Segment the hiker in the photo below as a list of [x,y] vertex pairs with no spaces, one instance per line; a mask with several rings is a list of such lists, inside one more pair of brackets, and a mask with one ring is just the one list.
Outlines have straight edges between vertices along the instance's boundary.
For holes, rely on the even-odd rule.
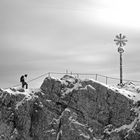
[[23,89],[25,85],[26,89],[28,89],[27,78],[27,74],[24,74],[26,75],[22,75],[20,78],[20,82],[22,83],[22,87]]

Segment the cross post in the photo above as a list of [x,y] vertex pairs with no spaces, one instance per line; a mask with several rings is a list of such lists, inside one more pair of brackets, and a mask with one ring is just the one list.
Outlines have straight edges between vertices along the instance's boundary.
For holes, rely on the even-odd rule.
[[123,75],[122,62],[122,55],[124,51],[123,45],[124,46],[125,46],[127,41],[126,38],[126,36],[125,36],[120,33],[120,34],[115,36],[117,37],[113,40],[115,41],[117,46],[119,46],[118,49],[119,55],[120,53],[120,86],[123,86]]

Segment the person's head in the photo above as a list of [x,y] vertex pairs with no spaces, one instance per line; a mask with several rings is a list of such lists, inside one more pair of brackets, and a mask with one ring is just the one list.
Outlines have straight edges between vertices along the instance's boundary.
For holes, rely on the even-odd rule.
[[26,77],[27,77],[27,74],[23,75]]

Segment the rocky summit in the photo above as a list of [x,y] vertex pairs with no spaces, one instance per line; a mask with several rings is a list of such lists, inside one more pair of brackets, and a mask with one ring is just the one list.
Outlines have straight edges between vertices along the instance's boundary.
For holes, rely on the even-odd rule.
[[28,90],[20,88],[0,89],[0,140],[140,140],[140,94],[137,90],[133,91],[131,90],[127,90],[126,85],[124,89],[115,87],[108,86],[97,81],[90,79],[86,80],[82,80],[69,75],[66,75],[60,79],[57,79],[49,77],[45,78],[40,88],[38,89],[28,89]]

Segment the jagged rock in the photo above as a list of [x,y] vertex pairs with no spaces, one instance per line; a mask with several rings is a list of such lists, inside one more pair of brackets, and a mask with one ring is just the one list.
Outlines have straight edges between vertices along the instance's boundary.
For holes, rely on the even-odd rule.
[[81,80],[69,75],[66,75],[60,79],[58,79],[47,77],[42,84],[39,90],[26,90],[19,88],[13,88],[6,90],[0,89],[0,140],[67,140],[123,140],[138,140],[140,137],[140,124],[139,120],[140,118],[139,103],[138,99],[135,101],[133,100],[137,98],[137,93],[131,95],[131,93],[117,88],[113,88],[93,80]]

